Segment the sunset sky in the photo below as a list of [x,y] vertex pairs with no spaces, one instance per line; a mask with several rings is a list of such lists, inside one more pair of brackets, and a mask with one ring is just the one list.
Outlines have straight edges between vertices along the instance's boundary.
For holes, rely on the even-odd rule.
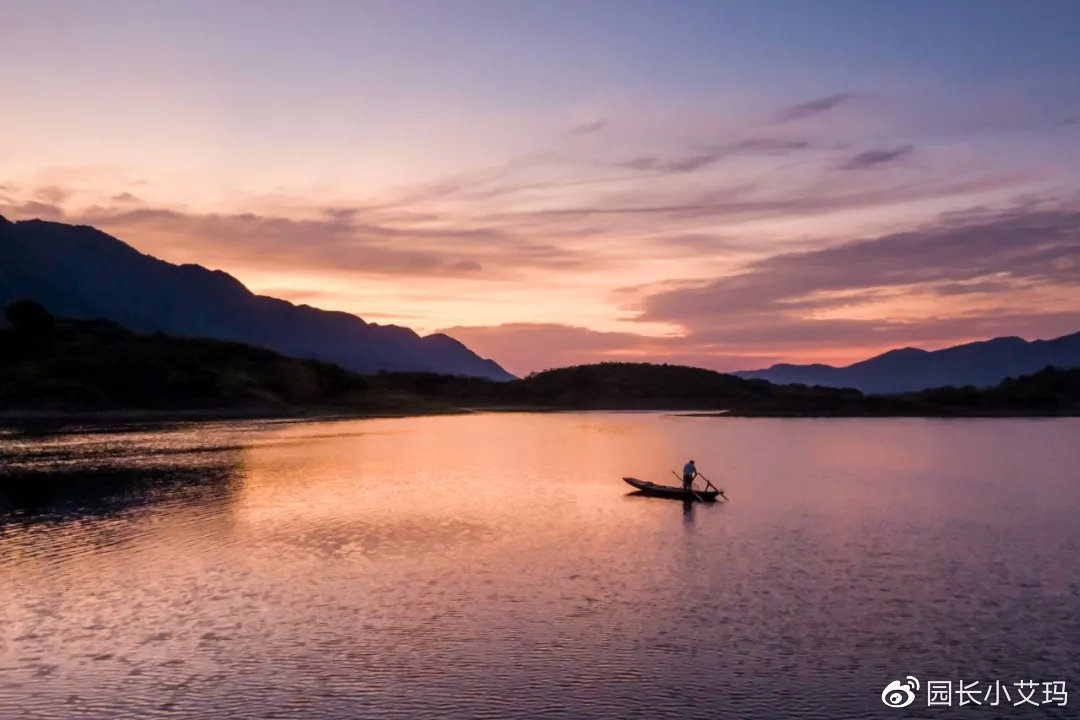
[[755,368],[779,361],[846,363],[897,346],[937,347],[1001,334],[1045,339],[1080,329],[1080,2],[963,0],[895,2],[390,1],[0,1],[0,215],[92,224],[156,257],[226,270],[254,291],[428,332],[444,330],[517,374],[572,363],[615,359],[679,362],[726,370]]

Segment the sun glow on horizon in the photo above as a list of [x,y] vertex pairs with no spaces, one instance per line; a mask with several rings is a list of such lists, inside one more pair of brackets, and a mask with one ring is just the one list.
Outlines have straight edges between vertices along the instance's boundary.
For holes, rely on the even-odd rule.
[[[518,372],[593,359],[625,357],[736,369],[755,362],[848,362],[900,345],[940,346],[994,335],[1055,336],[1080,327],[1080,296],[1074,279],[1080,222],[1080,99],[1068,69],[1080,62],[1067,22],[1002,23],[1017,43],[1040,43],[1044,64],[1017,67],[987,51],[1000,43],[976,28],[927,21],[920,8],[898,16],[890,8],[830,9],[820,18],[731,6],[575,6],[578,22],[566,27],[555,10],[517,3],[452,12],[448,7],[326,2],[311,8],[285,5],[258,19],[241,3],[140,4],[30,6],[0,2],[7,19],[0,43],[0,85],[11,109],[0,122],[0,213],[12,219],[38,218],[93,225],[158,258],[224,270],[258,293],[427,332],[445,331]],[[864,45],[885,17],[898,35],[909,34],[934,51],[918,55]],[[871,58],[857,68],[832,58]],[[988,58],[976,71],[967,60]]]

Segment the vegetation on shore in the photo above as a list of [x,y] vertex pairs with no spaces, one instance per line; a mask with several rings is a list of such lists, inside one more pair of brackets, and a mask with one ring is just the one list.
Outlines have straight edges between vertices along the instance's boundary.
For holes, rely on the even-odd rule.
[[42,413],[140,411],[220,414],[403,414],[451,411],[462,408],[538,409],[672,409],[692,411],[722,411],[735,416],[949,416],[1080,415],[1080,369],[1048,369],[985,389],[948,387],[892,396],[867,396],[857,390],[800,385],[778,385],[697,368],[639,363],[603,363],[550,370],[509,382],[427,373],[382,373],[362,376],[329,363],[291,358],[246,344],[132,332],[108,321],[56,319],[34,302],[22,301],[6,308],[7,328],[0,329],[0,412],[31,411]]
[[24,301],[9,305],[5,313],[10,328],[0,329],[0,410],[24,410],[42,412],[103,412],[128,410],[193,412],[230,410],[242,414],[287,414],[300,410],[334,412],[420,412],[442,409],[441,405],[413,395],[401,396],[391,388],[377,387],[370,378],[328,363],[290,358],[272,351],[240,343],[157,334],[139,335],[109,321],[55,319],[37,303]]
[[1009,378],[992,388],[947,387],[897,395],[866,395],[857,390],[795,384],[779,385],[691,367],[634,363],[603,363],[545,371],[508,384],[427,374],[395,374],[381,377],[396,388],[461,406],[544,407],[555,409],[662,409],[718,412],[731,416],[821,417],[836,416],[1039,416],[1080,415],[1080,368],[1064,369],[1049,368],[1018,378]]

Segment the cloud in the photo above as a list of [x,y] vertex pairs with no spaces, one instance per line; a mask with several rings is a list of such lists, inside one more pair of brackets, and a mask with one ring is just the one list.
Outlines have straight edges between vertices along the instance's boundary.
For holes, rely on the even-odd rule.
[[1010,280],[1002,279],[1000,280],[987,280],[946,283],[934,286],[931,291],[943,297],[965,295],[975,293],[1006,293],[1013,288]]
[[[383,216],[349,208],[333,208],[315,217],[297,218],[255,213],[205,213],[165,208],[93,207],[66,215],[66,221],[90,224],[134,242],[143,251],[160,254],[159,247],[171,250],[171,260],[227,268],[237,266],[294,271],[299,268],[353,272],[374,275],[422,275],[503,277],[525,269],[569,269],[586,261],[578,251],[522,237],[506,229],[463,222],[408,222],[392,214],[389,221]],[[176,248],[183,249],[183,257],[176,257]]]
[[[250,269],[278,274],[396,276],[477,281],[522,281],[522,302],[545,303],[541,272],[561,282],[607,277],[623,283],[614,263],[680,257],[779,253],[747,263],[731,275],[692,282],[668,280],[628,291],[615,299],[637,312],[636,320],[670,326],[673,335],[662,337],[631,332],[604,332],[564,324],[518,323],[488,326],[460,325],[443,330],[519,373],[565,364],[612,360],[681,362],[722,370],[753,368],[782,360],[848,362],[896,345],[943,345],[996,334],[1061,335],[1080,326],[1080,209],[1067,203],[1033,203],[995,212],[984,208],[949,215],[910,230],[851,241],[809,251],[778,251],[801,246],[777,237],[760,246],[734,229],[700,223],[696,219],[787,218],[1009,186],[1009,178],[865,186],[839,177],[807,188],[737,185],[693,194],[679,187],[670,204],[649,205],[652,195],[592,198],[580,208],[477,214],[475,206],[334,204],[289,210],[296,218],[267,212],[202,213],[180,208],[156,208],[123,203],[77,210],[30,202],[14,206],[19,217],[42,216],[99,226],[146,251],[176,262],[196,262],[243,275]],[[323,293],[316,282],[309,292],[325,307],[369,300],[340,291]],[[913,313],[888,310],[918,297],[927,305]],[[591,223],[601,243],[586,235],[589,225],[562,226],[563,221]],[[440,324],[453,324],[437,312],[424,316]],[[394,308],[390,300],[375,311]],[[680,230],[677,220],[693,220]]]
[[786,107],[779,111],[776,115],[776,122],[781,123],[792,122],[825,112],[854,99],[856,95],[850,92],[843,92],[830,95]]
[[914,146],[906,145],[896,148],[871,150],[860,153],[850,158],[841,165],[841,169],[850,170],[867,169],[890,163],[896,160],[914,153]]
[[[668,286],[652,292],[640,289],[639,321],[675,323],[695,342],[708,341],[735,348],[857,344],[926,338],[937,330],[967,336],[992,330],[1015,333],[1017,326],[1067,332],[1080,326],[1080,208],[1016,208],[993,213],[983,212],[921,228],[810,251],[786,253],[751,262],[736,273],[710,281]],[[918,322],[903,316],[905,305],[921,295],[947,297],[949,303],[920,311]],[[876,319],[837,316],[874,304],[896,308],[896,317],[872,312]],[[1012,305],[1002,307],[1002,298],[1009,298]]]
[[58,205],[36,201],[16,202],[4,198],[4,202],[0,206],[0,214],[11,219],[39,219],[51,221],[60,221],[65,219],[64,210]]
[[924,283],[954,283],[998,276],[1044,282],[1080,285],[1080,210],[1005,211],[996,215],[871,238],[817,250],[777,255],[748,264],[742,272],[697,286],[665,291],[649,298],[642,320],[665,320],[684,318],[688,312],[743,311],[795,300],[816,292],[907,286]]
[[482,270],[483,266],[479,263],[473,260],[461,260],[452,264],[450,267],[455,270],[463,272],[474,272]]
[[65,188],[53,185],[37,188],[34,192],[36,198],[53,205],[58,205],[64,203],[71,195],[71,191]]
[[1080,325],[1080,312],[1020,312],[998,305],[981,314],[931,318],[917,323],[886,319],[804,322],[762,321],[746,319],[739,325],[659,337],[630,332],[604,332],[578,326],[553,323],[512,323],[489,326],[456,326],[438,330],[461,341],[482,356],[495,358],[501,365],[519,376],[554,367],[609,361],[622,362],[662,362],[698,366],[725,372],[767,367],[777,362],[828,362],[842,366],[897,347],[914,346],[935,349],[969,341],[1021,333],[1029,339],[1052,338],[1075,331]]
[[695,172],[713,165],[721,160],[738,156],[781,156],[809,148],[812,144],[807,139],[751,137],[743,140],[712,146],[695,153],[678,156],[664,157],[653,155],[642,155],[615,163],[617,167],[653,173],[672,174]]
[[597,120],[599,121],[586,122],[575,125],[571,130],[571,133],[577,135],[585,135],[598,133],[604,129],[607,124],[607,120]]
[[743,251],[747,249],[748,243],[744,240],[740,240],[733,237],[721,235],[700,233],[682,233],[684,234],[665,235],[657,238],[656,243],[658,247],[674,250],[677,255],[700,255],[713,254],[720,251]]
[[807,149],[811,146],[811,141],[803,138],[785,138],[751,137],[729,146],[732,151],[748,154],[773,155],[786,155],[796,151]]
[[742,184],[705,191],[691,190],[671,198],[666,202],[658,202],[650,195],[643,195],[639,198],[620,198],[613,202],[602,200],[590,205],[571,207],[550,207],[536,210],[514,211],[491,214],[490,219],[594,219],[606,216],[625,216],[640,224],[644,216],[656,216],[658,225],[680,219],[689,220],[709,219],[734,221],[761,218],[787,218],[872,207],[881,207],[915,201],[968,195],[1007,188],[1016,184],[1019,177],[1012,175],[996,175],[914,185],[867,187],[863,184],[835,187],[816,183],[811,188],[764,188],[756,184]]
[[492,326],[455,326],[438,331],[456,338],[483,356],[496,358],[502,366],[519,375],[551,368],[607,361],[654,361],[678,363],[729,370],[772,363],[776,358],[765,356],[725,356],[714,348],[694,345],[679,337],[656,337],[630,332],[598,331],[583,327],[556,323],[509,323]]
[[676,158],[665,159],[654,156],[641,156],[617,163],[618,166],[635,170],[666,173],[677,173],[692,172],[714,164],[722,155],[718,150],[706,153]]
[[[1076,185],[1065,126],[1048,135],[1048,123],[1077,114],[1065,103],[1029,103],[1021,92],[997,105],[980,90],[962,102],[919,89],[883,87],[877,96],[846,92],[761,107],[758,98],[670,98],[675,102],[608,101],[558,121],[545,146],[477,167],[456,164],[450,176],[423,176],[423,169],[398,168],[390,175],[416,179],[409,188],[373,185],[347,179],[325,194],[271,200],[244,194],[226,178],[196,183],[163,167],[58,169],[4,179],[0,212],[97,225],[144,251],[175,261],[217,266],[256,286],[284,288],[294,299],[303,287],[324,307],[353,309],[362,315],[420,312],[425,328],[458,324],[481,349],[518,370],[598,359],[680,359],[713,367],[744,367],[774,359],[794,359],[826,349],[862,355],[878,344],[944,342],[986,333],[1049,332],[1075,318],[1075,245],[1068,245],[1067,210],[979,213],[917,225],[942,208],[981,202],[1000,203],[1007,192]],[[627,308],[674,334],[664,338],[638,334],[658,327],[619,320],[619,333],[535,323],[478,328],[477,323],[528,318],[575,323],[581,318],[624,317]],[[153,173],[143,198],[176,191],[176,201],[154,206],[131,195],[147,172]],[[892,228],[903,221],[911,231],[849,241],[867,225]],[[490,149],[436,158],[431,168],[499,151]],[[1037,133],[995,136],[1002,128],[1038,129]],[[617,297],[615,287],[650,284]],[[873,172],[900,165],[904,172]],[[180,205],[182,196],[201,206]]]

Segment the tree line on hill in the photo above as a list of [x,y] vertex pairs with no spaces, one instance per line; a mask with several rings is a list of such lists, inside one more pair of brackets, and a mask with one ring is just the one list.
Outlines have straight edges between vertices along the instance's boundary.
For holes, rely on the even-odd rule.
[[665,409],[691,411],[719,411],[742,416],[870,416],[1061,415],[1080,414],[1080,369],[1046,369],[984,389],[947,387],[897,395],[866,395],[856,389],[777,384],[698,368],[647,363],[602,363],[549,370],[508,382],[433,373],[396,373],[358,374],[329,363],[291,358],[266,349],[240,343],[168,335],[134,333],[110,321],[57,319],[34,301],[19,301],[6,307],[7,328],[0,329],[0,411],[75,412],[119,410],[189,411],[230,410],[239,413],[291,414],[301,412],[366,413],[417,413],[471,409]]
[[334,364],[290,358],[262,348],[234,342],[170,336],[162,333],[137,334],[109,321],[57,319],[35,302],[22,301],[10,304],[4,311],[9,327],[0,331],[0,409],[51,412],[126,410],[182,411],[211,409],[280,412],[301,409],[362,412],[401,409],[412,411],[431,409],[418,397],[396,398],[392,393],[376,391],[370,377],[351,372]]

